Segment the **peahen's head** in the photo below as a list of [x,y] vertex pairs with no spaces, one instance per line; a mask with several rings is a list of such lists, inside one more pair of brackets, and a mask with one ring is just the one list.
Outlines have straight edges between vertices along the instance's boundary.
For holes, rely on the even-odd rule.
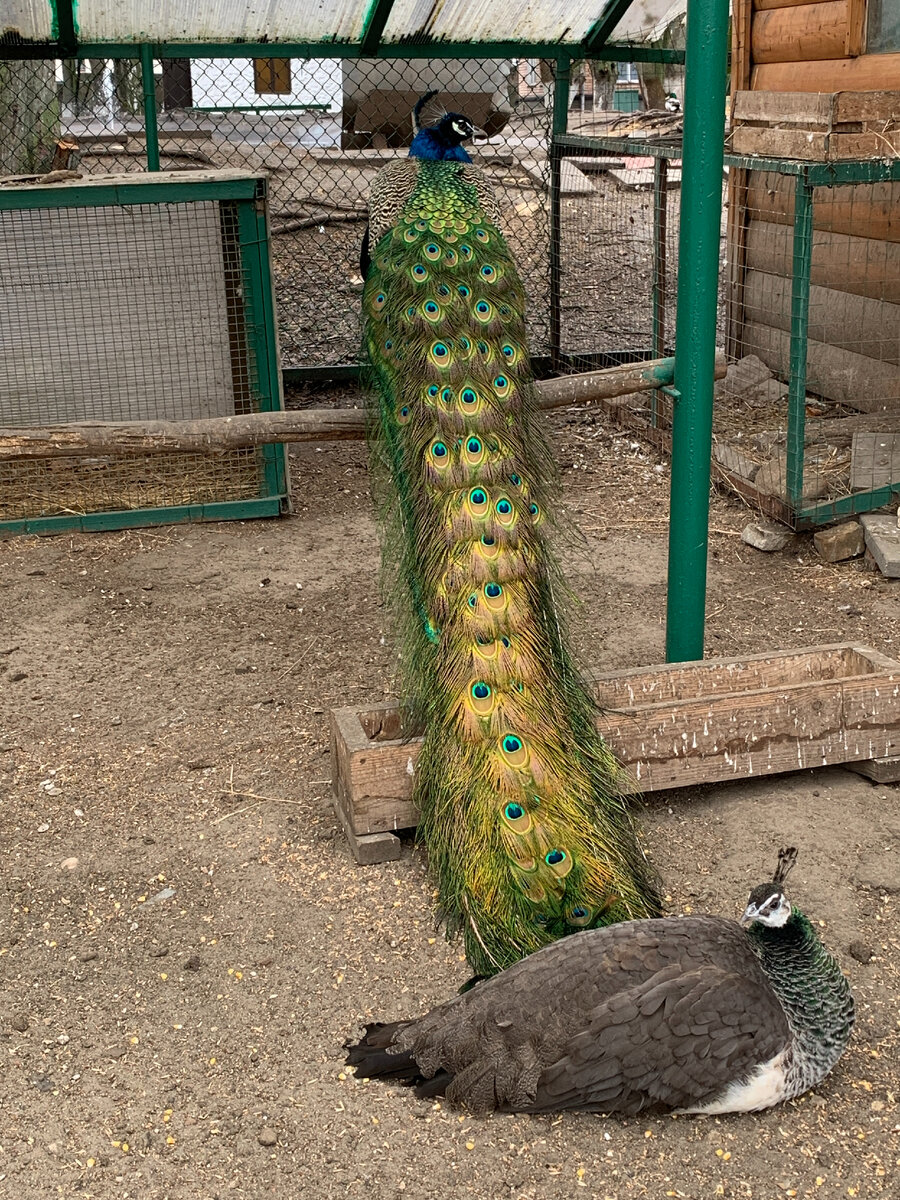
[[779,927],[785,925],[791,915],[792,905],[785,895],[782,886],[786,877],[795,864],[798,852],[796,848],[790,847],[779,851],[778,864],[773,880],[756,886],[750,894],[746,908],[740,920],[742,926],[747,927],[756,922],[771,927]]

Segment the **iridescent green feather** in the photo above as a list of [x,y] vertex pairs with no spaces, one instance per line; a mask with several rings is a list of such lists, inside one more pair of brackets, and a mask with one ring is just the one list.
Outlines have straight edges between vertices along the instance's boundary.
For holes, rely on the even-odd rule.
[[469,961],[478,974],[491,974],[568,931],[659,913],[657,883],[635,836],[614,757],[595,730],[595,708],[569,657],[554,596],[554,571],[546,543],[553,466],[538,424],[524,325],[524,292],[506,242],[486,211],[475,168],[458,162],[405,162],[395,173],[406,185],[389,230],[378,239],[364,292],[365,335],[374,395],[373,446],[389,477],[401,546],[388,545],[386,557],[398,557],[408,616],[405,661],[410,704],[426,733],[415,777],[415,798],[448,932],[462,932]]

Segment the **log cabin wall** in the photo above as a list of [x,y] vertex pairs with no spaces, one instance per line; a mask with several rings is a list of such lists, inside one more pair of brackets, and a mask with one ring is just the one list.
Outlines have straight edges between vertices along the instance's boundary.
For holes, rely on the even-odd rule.
[[[866,411],[900,408],[900,182],[815,189],[807,390]],[[900,53],[866,53],[866,0],[734,0],[732,91],[833,93],[842,90],[896,92],[895,111],[900,116]],[[729,185],[728,244],[729,277],[728,350],[733,358],[755,353],[783,379],[789,376],[794,181],[789,175],[732,169]]]

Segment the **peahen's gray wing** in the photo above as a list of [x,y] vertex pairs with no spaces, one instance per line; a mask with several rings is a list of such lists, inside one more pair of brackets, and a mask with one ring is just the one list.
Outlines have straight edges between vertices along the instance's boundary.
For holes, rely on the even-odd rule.
[[566,937],[400,1030],[395,1048],[411,1053],[426,1079],[442,1071],[449,1073],[447,1099],[477,1111],[594,1108],[609,1111],[635,1111],[652,1103],[682,1108],[715,1093],[783,1049],[789,1036],[786,1019],[744,934],[735,922],[700,917],[629,923]]

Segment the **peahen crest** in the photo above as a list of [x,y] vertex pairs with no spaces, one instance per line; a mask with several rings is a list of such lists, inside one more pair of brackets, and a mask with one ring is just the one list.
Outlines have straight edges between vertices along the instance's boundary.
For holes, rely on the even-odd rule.
[[404,655],[410,703],[426,734],[415,777],[415,799],[448,933],[462,931],[470,964],[481,974],[491,974],[568,932],[659,912],[656,880],[640,848],[619,786],[617,762],[595,730],[593,704],[569,657],[554,596],[554,572],[545,537],[552,508],[552,460],[539,425],[524,322],[525,293],[499,223],[497,206],[489,185],[461,147],[472,131],[471,121],[452,113],[417,133],[409,158],[390,165],[376,178],[370,201],[370,254],[363,304],[366,348],[372,371],[374,461],[384,467],[397,541],[386,535],[385,554],[403,585],[407,637]]

